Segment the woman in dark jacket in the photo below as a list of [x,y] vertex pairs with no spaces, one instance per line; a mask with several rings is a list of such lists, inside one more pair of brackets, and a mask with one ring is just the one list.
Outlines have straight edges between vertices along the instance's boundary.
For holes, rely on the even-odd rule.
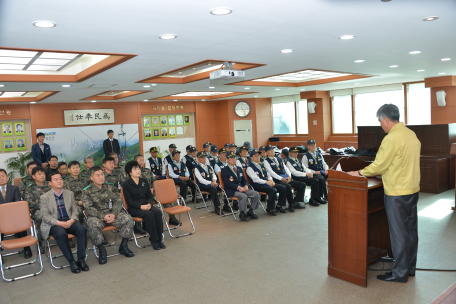
[[155,250],[165,249],[166,247],[162,241],[163,225],[162,212],[153,206],[153,198],[149,184],[147,180],[140,177],[141,175],[141,171],[140,166],[137,161],[131,161],[126,164],[125,169],[126,173],[130,175],[131,178],[124,182],[123,187],[123,193],[128,206],[128,212],[133,217],[139,217],[143,219],[145,230],[149,233],[150,237],[149,238],[152,245]]

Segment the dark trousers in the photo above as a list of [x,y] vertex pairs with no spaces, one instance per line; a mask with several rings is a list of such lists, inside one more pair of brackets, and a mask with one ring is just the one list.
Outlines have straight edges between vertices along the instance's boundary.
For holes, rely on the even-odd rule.
[[326,180],[328,176],[323,175],[319,174],[313,174],[313,179],[318,179],[320,181],[320,185],[322,192],[323,190],[322,195],[325,199],[326,198],[328,197],[327,193]]
[[163,221],[162,214],[160,210],[153,206],[148,210],[144,210],[133,208],[128,209],[129,214],[133,217],[139,217],[143,219],[144,223],[144,228],[149,234],[149,240],[152,242],[157,242],[162,240],[163,226]]
[[409,274],[415,274],[417,258],[418,242],[417,204],[419,196],[419,192],[411,195],[397,196],[392,196],[384,195],[384,201],[385,209],[387,217],[393,254],[395,261],[392,267],[393,276],[396,278],[407,278]]
[[87,230],[76,220],[67,230],[62,227],[55,225],[50,228],[49,235],[53,237],[56,241],[62,253],[68,261],[73,260],[73,255],[69,243],[68,238],[68,234],[72,234],[76,236],[77,240],[77,254],[78,260],[82,260],[86,257],[87,237]]
[[210,185],[206,185],[200,184],[199,189],[200,187],[200,191],[204,191],[209,192],[211,198],[215,208],[219,207],[220,205],[220,203],[218,195],[218,187],[214,187]]
[[315,200],[316,199],[318,199],[322,197],[324,192],[324,189],[326,189],[326,185],[324,180],[318,178],[294,177],[292,179],[302,182],[311,187],[311,198]]
[[[27,236],[27,231],[23,231],[23,232],[16,233],[14,234],[16,238],[21,238]],[[3,241],[4,235],[4,234],[1,234],[1,238]]]
[[[294,206],[294,204],[300,202],[304,202],[304,197],[306,186],[306,184],[302,182],[298,181],[292,181],[289,183],[287,183],[274,179],[274,181],[276,184],[282,185],[286,187],[286,195],[289,206]],[[294,199],[293,198],[292,188],[296,189],[296,195]]]
[[268,195],[267,208],[267,209],[271,211],[275,209],[275,201],[277,197],[277,193],[279,193],[279,198],[278,205],[283,206],[287,205],[286,204],[286,187],[282,185],[277,184],[273,187],[263,184],[253,184],[252,182],[252,186],[256,192],[263,192],[267,194]]
[[180,194],[186,201],[187,195],[187,189],[189,186],[192,192],[193,200],[194,202],[196,199],[196,187],[193,181],[193,180],[190,179],[186,181],[178,180],[179,179],[174,179],[174,183],[180,187]]

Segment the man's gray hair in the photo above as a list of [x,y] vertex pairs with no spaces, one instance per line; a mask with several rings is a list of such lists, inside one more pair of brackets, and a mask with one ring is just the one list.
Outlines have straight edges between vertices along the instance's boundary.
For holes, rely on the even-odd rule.
[[384,120],[382,119],[386,117],[393,122],[397,122],[400,118],[400,114],[399,109],[396,105],[392,104],[385,104],[379,108],[376,115],[379,120]]
[[87,161],[91,159],[92,160],[94,159],[91,157],[85,157],[83,160],[84,164],[85,163],[89,162]]

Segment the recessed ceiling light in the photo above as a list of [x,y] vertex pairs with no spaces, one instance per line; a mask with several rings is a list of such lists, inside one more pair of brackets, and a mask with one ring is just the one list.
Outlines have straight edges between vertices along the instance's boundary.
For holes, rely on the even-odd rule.
[[354,85],[359,85],[361,83],[354,83]]
[[34,26],[42,28],[51,28],[56,26],[56,24],[52,22],[48,21],[37,21],[33,23]]
[[380,0],[383,2],[390,2],[392,0]]
[[424,72],[426,70],[423,69],[419,69],[421,70],[417,70],[417,72]]
[[149,100],[144,100],[142,101],[147,102]]
[[447,73],[442,72],[437,74],[441,75],[445,75]]
[[151,86],[149,85],[145,85],[142,87],[148,88]]
[[300,91],[305,91],[307,89],[300,89]]
[[442,58],[441,61],[449,61],[452,59],[450,58]]
[[424,21],[433,21],[438,19],[440,17],[434,16],[429,16],[431,17],[427,17],[422,20]]
[[388,67],[392,68],[397,68],[399,66],[397,65],[392,65]]
[[30,102],[30,104],[35,104],[37,102],[32,101],[34,102]]
[[343,35],[339,37],[339,39],[344,40],[354,39],[356,37],[353,35]]
[[280,90],[280,88],[276,88],[275,90]]
[[71,87],[71,85],[62,85],[62,87]]
[[202,101],[205,101],[205,99],[202,99]]
[[176,101],[178,100],[174,100],[172,101]]
[[254,97],[258,97],[258,95],[254,95]]
[[231,8],[223,7],[219,7],[217,8],[211,9],[210,12],[211,14],[220,16],[221,15],[226,15],[232,13],[232,9]]
[[356,60],[353,62],[357,63],[361,63],[366,61],[364,60]]
[[251,88],[249,87],[245,87],[246,88],[243,88],[247,90]]
[[293,51],[293,49],[284,49],[279,52],[283,53],[292,53]]
[[422,52],[420,51],[410,51],[409,54],[419,54]]
[[209,89],[213,89],[216,88],[212,86],[210,87],[209,88]]
[[92,100],[91,102],[98,102],[96,100]]
[[164,35],[160,35],[159,38],[161,39],[168,40],[177,38],[177,36],[173,34],[162,34]]
[[4,85],[2,84],[0,84],[0,87],[4,87]]

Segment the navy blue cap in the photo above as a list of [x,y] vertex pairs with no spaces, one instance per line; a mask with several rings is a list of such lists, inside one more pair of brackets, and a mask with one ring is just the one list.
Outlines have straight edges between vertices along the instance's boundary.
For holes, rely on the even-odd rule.
[[178,153],[180,154],[181,152],[177,150],[175,150],[172,152],[172,156],[173,156]]
[[169,148],[177,148],[175,144],[171,144],[170,143]]
[[272,145],[269,144],[265,146],[264,149],[266,151],[273,150],[273,149]]
[[316,144],[315,140],[314,139],[310,139],[307,141],[307,145],[312,144]]
[[260,146],[259,151],[264,151],[265,150],[265,146]]
[[207,157],[205,156],[207,156],[205,152],[203,151],[201,151],[197,153],[197,158]]
[[252,156],[259,153],[259,150],[255,148],[250,151],[250,156]]
[[289,150],[287,149],[282,149],[281,153],[285,155],[287,157],[289,157]]
[[155,147],[151,147],[150,149],[150,153],[158,152],[158,149]]
[[203,144],[203,148],[206,148],[211,146],[211,143],[209,142],[207,142]]
[[192,153],[197,151],[196,147],[191,146],[189,149],[189,152]]
[[190,149],[192,146],[193,145],[190,145],[186,146],[186,151]]
[[229,151],[228,153],[227,151],[226,158],[236,157],[236,155],[233,151]]
[[212,145],[211,148],[211,152],[217,153],[218,151],[218,147],[216,145]]
[[239,152],[240,151],[244,150],[249,151],[249,147],[248,149],[246,146],[242,146],[239,148]]
[[298,148],[293,146],[289,148],[289,152],[299,152]]
[[220,155],[221,154],[226,153],[227,152],[224,146],[223,148],[222,148],[218,151]]

